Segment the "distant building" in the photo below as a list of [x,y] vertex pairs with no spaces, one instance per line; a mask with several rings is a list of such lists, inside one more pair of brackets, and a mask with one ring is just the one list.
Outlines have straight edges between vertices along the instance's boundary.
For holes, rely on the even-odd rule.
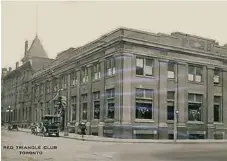
[[[128,138],[173,139],[174,109],[180,110],[177,119],[178,139],[191,139],[195,138],[206,139],[227,139],[227,50],[226,46],[221,46],[213,40],[177,32],[168,35],[159,33],[155,34],[137,30],[125,28],[119,28],[97,39],[90,43],[78,48],[71,48],[62,52],[43,69],[38,71],[34,69],[28,81],[30,93],[27,102],[19,102],[25,99],[16,99],[20,101],[11,101],[15,96],[15,91],[20,91],[9,85],[4,87],[4,107],[11,105],[22,111],[28,107],[30,113],[18,115],[14,117],[17,122],[21,124],[25,124],[25,116],[32,116],[27,123],[39,121],[43,114],[52,114],[56,113],[55,102],[57,95],[66,96],[67,100],[67,121],[70,132],[77,132],[79,121],[86,121],[87,131],[88,134],[111,137]],[[10,75],[15,79],[15,74],[8,73],[3,79],[3,83],[9,83]],[[23,97],[26,92],[22,91]],[[24,67],[22,71],[29,68]],[[42,58],[49,61],[51,59]],[[33,70],[32,64],[29,64]]]
[[[44,67],[53,59],[49,59],[37,35],[32,42],[30,47],[28,49],[28,41],[25,42],[25,49],[24,56],[21,60],[23,64],[19,67],[19,62],[16,62],[15,70],[4,68],[2,70],[2,115],[5,121],[8,122],[10,121],[26,126],[32,121],[32,98],[31,83],[30,79],[31,79],[33,74]],[[10,107],[12,111],[9,118],[9,112],[5,111]]]

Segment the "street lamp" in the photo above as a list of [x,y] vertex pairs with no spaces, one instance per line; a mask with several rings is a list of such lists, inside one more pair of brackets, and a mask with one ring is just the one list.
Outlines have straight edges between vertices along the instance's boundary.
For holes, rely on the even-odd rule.
[[177,138],[178,134],[177,127],[178,120],[179,110],[176,109],[174,115],[174,142],[176,143]]
[[11,110],[11,106],[8,106],[7,110],[5,111],[9,113],[9,122],[8,120],[9,124],[11,121],[10,116],[12,111],[13,112],[12,108]]

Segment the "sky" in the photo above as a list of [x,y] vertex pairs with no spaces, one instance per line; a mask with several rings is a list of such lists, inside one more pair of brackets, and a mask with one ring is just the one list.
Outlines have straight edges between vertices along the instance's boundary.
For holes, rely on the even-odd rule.
[[37,33],[47,53],[50,58],[55,58],[58,53],[71,47],[77,47],[85,44],[119,27],[127,27],[147,31],[154,33],[164,33],[169,34],[177,31],[200,36],[218,41],[220,45],[227,44],[227,1],[213,2],[181,2],[177,1],[173,2],[153,2],[155,1],[131,2],[127,1],[123,2],[93,2],[71,2],[50,2],[30,2],[23,1],[19,2],[2,2],[2,32],[1,67],[11,67],[15,70],[15,62],[20,61],[24,54],[24,44],[26,40],[32,41]]

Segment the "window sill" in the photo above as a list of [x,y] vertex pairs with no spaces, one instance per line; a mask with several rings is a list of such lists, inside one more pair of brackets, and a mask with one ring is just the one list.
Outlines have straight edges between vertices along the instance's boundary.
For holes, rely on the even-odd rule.
[[204,82],[200,82],[190,81],[188,79],[188,83],[193,84],[204,85]]
[[136,75],[136,77],[140,77],[145,78],[155,79],[155,76],[150,76],[140,75]]
[[114,119],[112,119],[108,118],[103,121],[108,123],[109,122],[114,122]]
[[186,123],[191,124],[204,124],[204,122],[200,121],[189,121]]
[[166,123],[173,124],[174,122],[174,120],[167,120]]
[[222,87],[222,84],[212,84],[217,87]]
[[87,85],[89,83],[87,82],[83,82],[85,83],[81,83],[81,85]]
[[97,79],[92,80],[92,83],[97,82],[101,80],[101,78]]
[[222,122],[215,122],[212,124],[217,125],[224,125],[224,123]]
[[135,122],[144,123],[153,123],[155,121],[151,119],[135,119]]
[[105,76],[105,78],[111,78],[116,76],[116,74],[112,74],[114,75]]

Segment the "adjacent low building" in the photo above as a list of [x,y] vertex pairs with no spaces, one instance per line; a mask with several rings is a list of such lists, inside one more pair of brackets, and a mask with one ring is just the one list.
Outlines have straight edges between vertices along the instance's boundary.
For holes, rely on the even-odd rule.
[[[67,125],[70,132],[78,132],[78,125],[80,121],[85,121],[87,128],[87,134],[112,137],[129,138],[173,139],[174,115],[175,111],[180,111],[176,116],[178,136],[179,139],[227,139],[227,47],[218,45],[216,41],[209,39],[177,32],[170,35],[160,33],[155,34],[137,30],[125,28],[119,28],[83,46],[76,48],[71,48],[62,52],[57,55],[56,59],[49,61],[47,65],[38,71],[33,72],[29,80],[29,88],[31,91],[28,101],[30,104],[19,106],[18,109],[28,106],[31,112],[31,117],[27,123],[35,122],[39,122],[42,115],[47,114],[56,114],[55,103],[57,96],[66,96],[67,100],[66,116],[67,120]],[[9,73],[2,77],[3,84],[7,82],[9,75],[15,75]],[[23,120],[16,115],[14,120],[23,125]],[[11,103],[4,98],[5,106]],[[3,86],[4,92],[8,90]],[[16,108],[17,103],[14,101]]]

